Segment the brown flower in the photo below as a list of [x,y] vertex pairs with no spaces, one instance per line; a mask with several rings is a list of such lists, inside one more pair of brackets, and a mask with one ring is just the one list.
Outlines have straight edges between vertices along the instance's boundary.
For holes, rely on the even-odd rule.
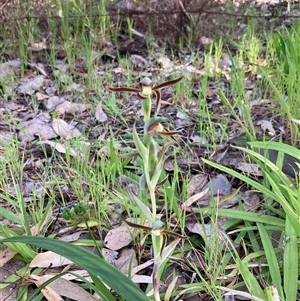
[[161,94],[159,90],[164,87],[172,85],[180,81],[183,77],[182,75],[182,77],[172,80],[164,82],[158,85],[153,86],[152,81],[148,78],[146,77],[141,80],[139,84],[139,89],[127,87],[107,87],[107,89],[111,92],[129,92],[137,94],[137,95],[140,99],[144,99],[149,97],[150,96],[154,93],[156,96],[156,114],[159,112],[161,99]]

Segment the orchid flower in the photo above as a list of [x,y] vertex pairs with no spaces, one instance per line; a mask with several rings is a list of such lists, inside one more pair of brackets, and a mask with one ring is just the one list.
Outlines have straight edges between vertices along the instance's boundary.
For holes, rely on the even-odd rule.
[[152,81],[148,78],[146,77],[141,80],[139,84],[139,89],[127,87],[107,87],[108,90],[112,92],[129,92],[137,94],[137,96],[141,99],[146,99],[150,97],[153,93],[156,95],[156,110],[155,114],[159,114],[158,113],[160,109],[161,98],[161,94],[159,90],[164,87],[172,85],[180,81],[184,76],[181,77],[173,80],[172,80],[164,82],[158,85],[153,85]]
[[171,231],[165,230],[164,225],[164,224],[161,220],[157,220],[152,223],[152,227],[144,226],[145,225],[136,224],[128,221],[124,221],[128,224],[128,226],[135,228],[142,229],[147,231],[150,232],[156,236],[160,236],[162,239],[160,247],[160,252],[162,252],[162,251],[166,245],[167,240],[167,236],[172,236],[178,238],[184,239],[188,239],[188,237]]
[[171,137],[174,141],[177,141],[176,137],[174,135],[182,133],[179,131],[172,131],[166,127],[161,124],[162,123],[157,122],[148,127],[147,132],[147,133],[151,135],[154,133],[155,133],[161,136],[167,136]]

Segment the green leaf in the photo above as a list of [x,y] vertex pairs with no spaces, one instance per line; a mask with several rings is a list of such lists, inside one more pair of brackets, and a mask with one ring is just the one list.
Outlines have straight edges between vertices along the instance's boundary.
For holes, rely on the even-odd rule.
[[[31,262],[34,257],[36,256],[36,252],[29,246],[23,244],[15,243],[6,243],[5,245],[11,249],[15,251],[20,254],[27,263]],[[18,237],[19,234],[12,230],[6,227],[2,226],[0,226],[0,233],[2,233],[7,237]],[[4,237],[0,235],[0,239],[2,239]]]
[[115,301],[115,299],[111,293],[102,281],[101,281],[95,276],[91,273],[89,274],[94,283],[94,284],[96,287],[100,292],[99,294],[101,294],[100,296],[106,300],[109,301]]
[[162,250],[161,254],[156,255],[159,256],[161,256],[160,260],[160,264],[161,264],[167,259],[171,256],[177,245],[180,241],[182,239],[178,238],[180,239],[176,239],[168,245]]
[[16,242],[34,245],[54,252],[69,259],[86,270],[105,283],[126,300],[130,301],[134,300],[145,301],[150,301],[141,290],[127,277],[113,266],[86,249],[58,240],[49,238],[27,236],[25,237],[21,236],[19,237],[12,237],[0,240],[1,243],[12,242]]
[[240,272],[247,287],[250,293],[257,297],[261,298],[261,299],[265,300],[265,293],[264,293],[255,277],[249,270],[247,264],[248,263],[243,262],[237,255],[236,260],[236,264],[238,268],[239,272]]
[[[242,211],[238,210],[230,209],[217,209],[217,212],[218,216],[221,216],[239,220],[253,222],[262,223],[279,227],[284,231],[285,221],[282,219],[267,215],[262,215],[259,213]],[[205,215],[208,214],[208,215],[212,215],[216,210],[213,208],[202,208],[200,209],[196,208],[192,211],[196,213],[200,212]]]
[[[1,207],[1,216],[9,220],[15,224],[22,225],[22,221],[19,216],[3,207]],[[0,196],[1,198],[1,193]]]
[[290,221],[298,235],[300,235],[300,223],[299,216],[297,213],[289,203],[290,200],[287,200],[286,196],[282,194],[282,193],[278,186],[274,181],[272,175],[267,174],[268,181],[270,182],[275,193],[277,197],[276,200],[282,206],[284,211],[285,211],[286,215],[290,220]]
[[279,300],[279,297],[277,289],[275,286],[269,286],[265,288],[266,296],[266,300],[264,301],[275,301]]
[[135,128],[133,128],[133,137],[134,143],[140,155],[143,159],[143,160],[147,160],[148,156],[148,151],[144,144],[143,143],[140,139]]
[[155,219],[152,214],[149,208],[138,198],[133,194],[130,194],[129,198],[132,198],[133,200],[139,208],[141,212],[142,212],[144,216],[150,223],[151,224]]
[[153,173],[151,177],[150,184],[151,182],[151,187],[152,189],[156,187],[157,184],[163,170],[164,162],[165,162],[164,151],[161,154],[160,159],[156,163],[154,167]]
[[[13,283],[17,283],[17,282],[20,278],[26,276],[24,275],[28,275],[32,272],[30,267],[28,266],[30,265],[26,265],[26,266],[18,270],[14,270],[14,273],[10,274],[9,276],[2,280],[4,281],[0,283],[0,291],[4,288],[12,284]],[[0,295],[1,297],[1,292]]]
[[250,146],[264,149],[271,150],[275,150],[289,155],[299,160],[300,160],[300,150],[290,145],[281,143],[280,142],[266,141],[262,142],[257,141],[253,142],[248,142],[248,143]]
[[274,248],[271,241],[270,236],[261,223],[257,223],[257,225],[260,235],[268,265],[270,273],[272,280],[272,284],[276,286],[278,293],[282,300],[284,300],[283,292],[282,287],[282,282],[278,260],[276,256]]
[[284,248],[283,276],[284,278],[284,289],[286,300],[296,300],[297,298],[298,285],[299,267],[299,260],[298,255],[299,257],[297,242],[297,237],[296,232],[289,219],[287,217],[286,222],[286,236],[287,234],[286,244]]

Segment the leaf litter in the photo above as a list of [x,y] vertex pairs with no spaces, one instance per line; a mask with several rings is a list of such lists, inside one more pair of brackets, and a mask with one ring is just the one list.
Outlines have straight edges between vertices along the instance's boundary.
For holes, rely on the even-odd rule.
[[[224,108],[216,91],[221,89],[228,93],[231,74],[231,69],[234,59],[224,52],[219,60],[213,56],[206,66],[192,62],[187,56],[182,59],[160,53],[143,55],[132,53],[130,42],[118,51],[129,53],[130,71],[118,64],[116,53],[108,49],[103,55],[115,60],[115,68],[110,68],[112,76],[116,82],[125,83],[128,77],[135,78],[144,76],[165,77],[184,74],[192,81],[193,90],[190,99],[177,99],[173,92],[167,90],[162,92],[163,100],[161,111],[170,118],[182,132],[183,140],[190,148],[183,147],[176,160],[182,174],[189,175],[186,199],[182,201],[180,209],[192,212],[193,208],[210,207],[215,201],[220,208],[235,208],[241,198],[245,210],[260,211],[261,196],[246,188],[234,187],[233,180],[222,174],[213,175],[208,172],[200,173],[203,168],[200,157],[208,157],[225,165],[254,176],[259,177],[261,173],[256,164],[246,162],[241,154],[230,147],[230,140],[244,135],[244,130],[231,118],[228,127],[229,140],[224,141],[220,132],[216,131],[215,140],[220,148],[215,154],[207,153],[207,147],[213,143],[209,137],[202,137],[201,132],[194,129],[198,99],[202,92],[197,77],[208,75],[208,88],[204,97],[212,115],[223,116]],[[105,91],[101,92],[101,99],[95,103],[92,97],[87,104],[78,101],[77,95],[82,93],[89,97],[88,89],[81,80],[76,83],[73,78],[72,67],[58,58],[54,65],[55,69],[50,75],[47,63],[41,62],[27,64],[28,72],[23,80],[17,79],[20,72],[20,62],[17,58],[0,64],[0,79],[11,85],[10,93],[17,95],[16,99],[7,101],[8,95],[4,95],[5,100],[1,99],[0,124],[0,146],[13,144],[14,137],[18,137],[20,143],[19,154],[28,159],[45,161],[43,146],[49,145],[48,152],[56,151],[64,158],[67,152],[76,160],[83,161],[84,155],[79,147],[72,146],[73,140],[82,138],[99,139],[106,136],[106,126],[119,135],[119,139],[125,141],[126,129],[119,119],[114,119],[101,107],[107,100]],[[143,270],[151,271],[152,259],[141,262],[137,255],[136,245],[132,246],[135,231],[123,222],[118,226],[105,232],[103,242],[106,248],[101,248],[105,259],[127,274],[131,274],[135,283],[150,283],[151,279]],[[246,97],[249,101],[257,132],[274,137],[282,124],[273,119],[269,99],[257,97],[255,79],[249,79],[245,85]],[[210,221],[203,222],[198,218],[194,220],[187,220],[186,227],[190,233],[199,235],[207,246],[214,252],[216,237],[223,251],[234,246],[232,239],[222,228],[225,220],[220,220],[215,224]],[[58,282],[48,286],[45,295],[51,295],[52,300],[61,300],[60,295],[77,300],[96,300],[84,290],[77,291],[78,286],[73,284],[70,279],[63,283],[64,290],[59,289]],[[139,125],[140,102],[133,95],[121,100],[122,104],[117,104],[119,109],[127,107],[123,116],[131,128],[133,124]],[[51,252],[44,252],[37,255],[30,266],[49,267],[62,267],[73,263]],[[48,190],[51,181],[39,186],[33,178],[34,167],[24,171],[23,195],[42,195],[42,190]],[[68,231],[60,239],[67,239],[67,235],[75,235],[74,240],[79,240],[81,229],[64,226]],[[164,167],[171,176],[174,170],[174,159],[171,153]],[[31,281],[38,285],[49,279],[50,275],[41,276],[31,275]],[[59,77],[61,83],[66,84],[65,93],[61,93],[51,77]],[[98,74],[105,83],[106,71],[105,66],[99,66]],[[7,256],[7,262],[15,255],[6,250],[1,252],[2,256]],[[76,194],[67,189],[67,201],[72,203],[72,195],[76,198]],[[212,75],[218,73],[222,80],[215,79]],[[89,184],[82,188],[86,194]],[[83,125],[87,126],[88,131],[82,131]],[[187,171],[187,166],[191,167],[191,175]],[[0,159],[5,158],[1,149]],[[34,172],[43,172],[41,167]],[[35,97],[38,104],[32,104]],[[175,263],[176,268],[180,269],[180,265]],[[219,159],[221,150],[224,155]],[[82,72],[82,79],[87,76]],[[213,121],[217,129],[217,122]],[[63,175],[58,171],[59,176]]]

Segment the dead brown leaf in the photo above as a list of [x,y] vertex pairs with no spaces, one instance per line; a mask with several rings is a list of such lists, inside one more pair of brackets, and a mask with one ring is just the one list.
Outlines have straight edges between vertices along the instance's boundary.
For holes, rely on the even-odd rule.
[[88,107],[84,104],[80,103],[72,103],[68,101],[64,101],[64,102],[58,105],[55,110],[61,115],[65,114],[76,115],[77,113],[81,113],[85,111],[87,108]]
[[266,120],[261,120],[257,122],[257,125],[260,125],[262,129],[264,132],[267,131],[269,135],[274,136],[276,133],[275,129],[273,127],[272,123],[270,121]]
[[57,106],[65,101],[65,98],[64,97],[52,96],[53,97],[49,97],[46,101],[45,104],[46,108],[50,111],[54,110]]
[[120,249],[130,244],[132,240],[132,236],[130,232],[129,228],[127,224],[123,222],[119,227],[110,230],[107,234],[104,241],[105,246],[110,249],[115,251]]
[[138,265],[135,250],[126,248],[121,251],[120,257],[116,260],[115,265],[117,268],[125,274],[131,274],[131,271],[129,271],[130,266],[132,270],[134,268]]
[[0,251],[0,268],[2,267],[14,257],[17,253],[17,252],[9,248],[5,248],[4,250]]
[[43,75],[39,75],[25,82],[18,87],[18,93],[22,94],[31,95],[33,94],[41,88],[44,82],[45,76]]
[[3,63],[0,64],[0,79],[4,79],[7,77],[14,75],[20,68],[20,60],[16,59],[17,60],[13,60]]
[[73,262],[66,258],[51,251],[47,251],[47,252],[37,254],[36,256],[31,262],[29,266],[32,267],[39,267],[46,268],[50,266],[50,265],[53,267],[59,267],[64,266],[70,264],[74,263]]
[[[55,292],[56,291],[49,287],[49,285],[47,286],[41,290],[43,294],[48,301],[63,301],[63,300],[59,294]],[[41,286],[45,281],[41,278],[45,276],[31,275],[29,277],[32,282],[37,286],[39,286],[37,287]]]
[[42,140],[53,139],[51,138],[56,138],[57,136],[49,122],[50,120],[50,116],[46,113],[42,113],[30,120],[26,121],[26,120],[21,123],[20,130],[18,137],[21,141],[31,141],[38,137]]
[[100,101],[96,107],[96,109],[95,116],[98,121],[102,123],[103,122],[107,121],[108,118],[106,114],[103,110],[102,108],[102,104]]
[[81,135],[80,131],[75,127],[69,124],[62,119],[56,118],[57,119],[53,119],[52,124],[53,130],[61,137],[66,139],[70,139],[76,137],[80,137]]
[[[81,287],[74,283],[63,278],[55,280],[47,285],[42,291],[45,296],[45,290],[47,290],[47,296],[54,297],[59,299],[47,299],[50,300],[64,300],[59,296],[63,296],[77,301],[96,301],[96,298]],[[30,279],[32,280],[39,286],[53,277],[54,276],[48,275],[37,276],[35,275],[30,275]],[[49,294],[51,291],[51,295]]]
[[206,244],[206,246],[210,248],[211,250],[215,252],[217,250],[217,246],[222,248],[222,250],[227,249],[231,250],[232,249],[231,240],[224,230],[218,225],[211,223],[207,224],[193,223],[187,223],[186,226],[189,231],[193,233],[199,234],[204,240]]
[[257,164],[244,162],[239,162],[236,166],[236,168],[246,174],[251,175],[257,176],[261,176],[263,175],[261,169],[260,171],[260,167]]
[[72,157],[76,158],[81,161],[85,160],[83,154],[79,153],[72,147],[63,145],[64,144],[55,141],[45,140],[43,141],[39,141],[38,144],[47,144],[49,145],[60,153],[62,153],[64,154],[68,152]]

